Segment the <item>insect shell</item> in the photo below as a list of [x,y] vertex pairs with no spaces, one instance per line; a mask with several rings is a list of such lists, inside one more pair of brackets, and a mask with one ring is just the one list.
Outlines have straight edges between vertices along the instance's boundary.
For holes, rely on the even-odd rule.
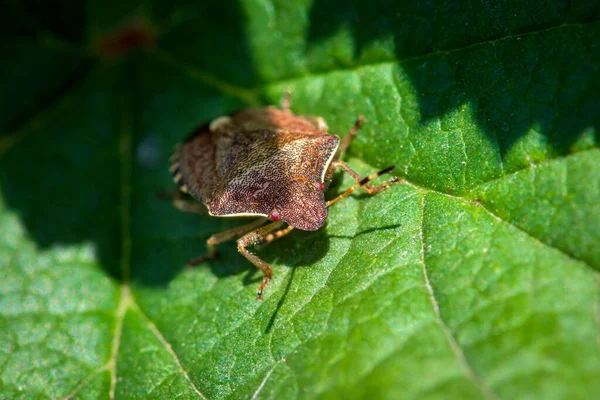
[[339,137],[327,134],[327,127],[323,120],[314,118],[293,115],[290,111],[269,108],[244,110],[231,117],[222,117],[215,120],[207,127],[200,128],[179,147],[174,156],[172,169],[175,180],[183,192],[189,194],[206,205],[210,215],[224,217],[261,216],[276,221],[283,221],[301,230],[317,230],[324,224],[327,213],[323,192],[327,178],[327,170],[339,144]]
[[[370,179],[390,171],[392,167],[363,179],[338,158],[347,147],[363,119],[358,120],[340,148],[340,137],[326,133],[328,129],[324,119],[315,117],[296,115],[287,109],[267,108],[247,109],[231,116],[221,117],[199,128],[178,147],[172,157],[170,170],[181,191],[202,202],[210,215],[221,217],[261,217],[258,221],[212,236],[208,241],[209,255],[190,261],[195,263],[216,257],[215,244],[238,237],[238,250],[264,273],[264,277],[257,295],[260,299],[272,273],[270,266],[245,248],[258,243],[268,243],[286,234],[294,228],[311,231],[321,228],[326,220],[329,205],[351,193],[354,189],[363,186],[369,193],[374,194],[384,189],[396,179],[377,187],[368,184]],[[324,197],[324,190],[330,182],[335,168],[340,168],[351,175],[358,183],[336,198],[327,202]],[[186,200],[178,199],[174,204],[184,210],[191,210]]]

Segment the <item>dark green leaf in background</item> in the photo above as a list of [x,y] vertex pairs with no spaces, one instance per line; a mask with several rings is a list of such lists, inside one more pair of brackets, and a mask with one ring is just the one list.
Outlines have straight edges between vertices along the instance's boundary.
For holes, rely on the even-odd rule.
[[[46,2],[9,0],[0,6],[1,51],[0,164],[0,399],[336,398],[587,399],[600,397],[600,70],[600,4],[596,1],[402,1],[280,0]],[[324,116],[334,134],[345,135],[359,114],[368,120],[352,147],[347,162],[364,174],[392,164],[406,182],[374,197],[357,194],[331,208],[326,228],[316,232],[296,232],[258,252],[274,266],[275,276],[262,303],[254,298],[261,275],[236,252],[235,244],[221,245],[222,258],[188,271],[185,261],[206,251],[203,242],[212,234],[244,222],[183,214],[155,196],[156,190],[173,188],[167,168],[171,148],[200,123],[243,107],[278,103],[284,90],[290,90],[295,112]],[[353,183],[339,176],[327,195],[332,196]]]

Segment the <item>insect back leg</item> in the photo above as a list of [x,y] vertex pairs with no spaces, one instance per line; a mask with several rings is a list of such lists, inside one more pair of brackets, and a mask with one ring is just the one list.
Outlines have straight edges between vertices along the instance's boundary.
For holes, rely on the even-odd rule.
[[272,270],[269,264],[264,261],[257,256],[246,249],[246,247],[257,244],[267,244],[275,240],[284,236],[292,230],[292,226],[283,229],[279,229],[285,224],[282,222],[274,222],[272,223],[248,233],[237,240],[239,252],[263,272],[263,279],[257,293],[258,299],[262,299],[264,290],[272,277]]
[[213,234],[207,241],[208,254],[206,255],[194,258],[188,261],[188,265],[192,266],[208,260],[214,259],[218,256],[218,252],[216,248],[217,245],[226,241],[234,239],[254,230],[264,224],[268,220],[265,218],[261,218],[244,225],[233,228],[229,230]]

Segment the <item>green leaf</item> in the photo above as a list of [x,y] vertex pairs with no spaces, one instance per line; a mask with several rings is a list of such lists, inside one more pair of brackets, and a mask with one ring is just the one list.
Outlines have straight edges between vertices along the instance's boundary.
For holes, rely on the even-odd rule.
[[[63,2],[50,9],[34,2],[8,2],[0,7],[2,42],[0,134],[0,397],[13,399],[332,398],[588,399],[600,397],[600,84],[600,5],[594,1],[469,2],[351,1],[210,1],[194,3],[155,0],[144,2]],[[254,298],[261,276],[231,243],[220,245],[221,259],[186,270],[186,261],[205,252],[204,241],[211,235],[244,222],[180,213],[154,192],[173,187],[167,168],[172,147],[197,125],[242,107],[278,104],[285,89],[291,91],[293,111],[325,117],[331,132],[344,137],[359,114],[367,121],[349,150],[348,163],[364,175],[393,164],[403,182],[374,197],[358,192],[331,208],[326,228],[316,232],[295,232],[256,252],[274,267],[274,277],[262,302]],[[326,194],[331,197],[355,183],[340,174]]]

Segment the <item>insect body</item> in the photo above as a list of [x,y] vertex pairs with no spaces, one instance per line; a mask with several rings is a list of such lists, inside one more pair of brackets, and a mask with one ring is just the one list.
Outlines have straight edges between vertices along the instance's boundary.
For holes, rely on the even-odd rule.
[[[192,265],[217,256],[216,244],[237,238],[238,249],[244,256],[263,272],[264,276],[257,295],[261,299],[265,287],[273,275],[269,265],[246,248],[252,245],[270,242],[285,235],[295,228],[311,231],[323,227],[329,206],[347,196],[358,187],[363,187],[370,195],[380,192],[398,181],[396,177],[378,186],[369,185],[370,180],[392,170],[393,166],[364,178],[339,159],[364,121],[360,117],[350,132],[342,141],[336,136],[328,134],[326,122],[321,118],[296,115],[285,108],[266,107],[245,110],[231,116],[218,118],[208,125],[200,127],[179,146],[171,158],[170,170],[181,191],[202,202],[207,209],[180,196],[174,200],[175,206],[185,211],[202,212],[221,217],[259,217],[251,223],[211,236],[207,242],[209,254],[190,261]],[[357,183],[336,198],[325,201],[324,191],[338,167],[349,174]]]

